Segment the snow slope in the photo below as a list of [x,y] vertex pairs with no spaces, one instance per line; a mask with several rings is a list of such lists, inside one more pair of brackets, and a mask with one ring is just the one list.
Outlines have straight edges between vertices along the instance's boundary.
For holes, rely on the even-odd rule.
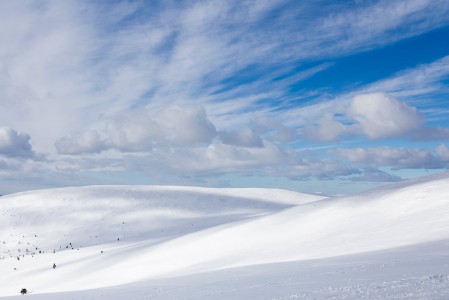
[[216,225],[257,215],[262,215],[323,198],[281,190],[257,189],[211,189],[190,187],[126,186],[93,186],[87,187],[66,188],[26,192],[0,198],[1,231],[0,240],[9,240],[3,247],[11,247],[13,255],[18,248],[17,243],[26,241],[41,249],[49,251],[71,243],[76,247],[111,243],[119,238],[136,241],[176,236]]
[[[214,189],[163,187],[132,187],[128,186],[71,188],[23,193],[0,198],[0,239],[4,260],[0,260],[0,296],[15,295],[24,285],[35,294],[72,291],[120,285],[125,292],[140,291],[148,296],[148,286],[157,287],[156,283],[172,285],[181,280],[198,286],[202,274],[219,289],[236,287],[229,280],[235,276],[250,278],[249,274],[265,274],[273,281],[284,276],[283,269],[289,277],[298,278],[293,274],[308,274],[297,271],[298,263],[307,271],[310,262],[317,261],[322,268],[314,271],[323,273],[341,263],[340,255],[349,257],[348,261],[359,260],[362,253],[372,252],[373,261],[382,256],[373,251],[387,250],[393,253],[400,247],[408,246],[410,257],[415,257],[420,245],[439,243],[437,261],[447,260],[449,230],[449,174],[390,186],[348,197],[322,199],[318,197],[279,190],[241,189]],[[447,265],[439,263],[440,274],[429,274],[444,286],[449,281],[446,273]],[[78,294],[88,296],[111,293],[108,288]],[[32,247],[35,254],[25,255],[26,247]],[[59,266],[54,270],[50,268],[54,261]],[[36,253],[36,247],[46,253]],[[407,265],[409,258],[404,260],[403,265]],[[22,254],[22,258],[18,261],[16,256]],[[217,283],[214,278],[224,280]]]
[[[283,190],[261,189],[213,189],[188,187],[126,186],[94,186],[34,191],[0,197],[0,285],[0,295],[16,294],[18,286],[14,283],[31,286],[37,291],[55,291],[89,288],[129,282],[146,277],[155,270],[136,260],[159,244],[212,227],[276,212],[290,207],[315,201],[323,197],[302,194]],[[120,267],[129,264],[144,269],[137,274],[134,268],[129,269]],[[71,278],[62,284],[54,285],[62,277]],[[59,266],[56,270],[50,269],[54,262]]]
[[[351,299],[355,300],[366,299],[434,299],[449,300],[449,240],[441,241],[387,250],[314,260],[308,260],[249,266],[161,279],[146,280],[112,287],[78,291],[44,294],[31,294],[27,297],[36,300],[94,300],[101,299],[116,300],[129,299],[178,300],[193,299],[210,300],[249,299],[253,300],[266,299],[274,300],[297,299]],[[2,297],[2,299],[11,300],[21,296]]]

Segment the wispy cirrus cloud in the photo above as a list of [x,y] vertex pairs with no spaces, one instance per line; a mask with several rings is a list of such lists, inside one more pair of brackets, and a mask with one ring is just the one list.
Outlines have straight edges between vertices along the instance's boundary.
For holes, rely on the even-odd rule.
[[[1,117],[4,125],[22,129],[36,137],[36,147],[51,151],[52,142],[66,134],[75,134],[80,131],[79,124],[94,124],[137,105],[158,109],[179,102],[199,102],[209,110],[210,117],[218,122],[227,115],[244,115],[248,108],[256,112],[252,115],[263,115],[273,104],[261,105],[257,102],[268,97],[282,98],[283,86],[271,81],[272,77],[286,72],[290,64],[363,50],[445,25],[445,13],[449,10],[444,1],[384,1],[356,6],[347,6],[343,4],[323,5],[319,3],[306,3],[297,7],[289,1],[263,1],[256,4],[244,1],[226,1],[219,4],[207,1],[166,5],[161,4],[150,7],[146,2],[120,2],[111,6],[73,1],[44,1],[37,4],[19,3],[3,7],[2,28],[12,28],[2,31],[3,56],[2,75],[5,80],[7,99],[16,103],[14,109],[4,106],[9,117]],[[228,80],[246,72],[251,75],[250,83],[234,85]],[[35,120],[39,120],[46,131],[45,135],[33,129]],[[19,112],[26,115],[28,121],[17,122]],[[43,118],[41,111],[44,107],[49,118]],[[214,94],[220,87],[228,92]],[[259,78],[253,78],[255,73],[264,74]],[[272,86],[277,86],[278,93],[272,91]],[[56,128],[47,119],[59,124]],[[254,101],[244,101],[252,97]],[[17,98],[23,103],[18,105]]]
[[321,118],[325,114],[343,113],[355,97],[362,94],[371,94],[382,93],[390,95],[408,105],[417,108],[422,115],[430,122],[441,120],[445,120],[449,113],[444,104],[445,95],[449,94],[449,88],[445,83],[449,78],[449,56],[446,56],[431,63],[420,65],[409,69],[403,70],[391,76],[365,85],[354,89],[345,90],[341,93],[334,95],[315,93],[305,99],[314,100],[309,105],[291,106],[283,110],[276,116],[286,124],[292,127],[301,127],[309,123],[310,124]]
[[[333,141],[343,137],[361,136],[379,140],[410,135],[440,139],[448,135],[446,128],[423,122],[440,113],[433,100],[424,101],[424,97],[448,91],[443,81],[448,76],[447,57],[430,64],[411,68],[385,79],[353,89],[330,93],[310,88],[295,88],[298,84],[334,67],[334,59],[393,44],[398,41],[449,25],[447,1],[436,0],[346,2],[330,3],[326,1],[302,2],[285,0],[273,1],[186,1],[179,2],[115,1],[109,4],[80,1],[49,1],[0,3],[0,110],[0,126],[15,129],[6,135],[17,139],[1,149],[11,165],[12,156],[30,157],[36,151],[47,155],[47,165],[31,162],[23,170],[36,168],[50,173],[83,171],[98,172],[113,170],[145,172],[139,165],[158,165],[166,174],[206,176],[233,172],[246,175],[256,173],[296,178],[332,178],[357,174],[362,178],[387,178],[373,167],[347,166],[333,159],[307,156],[299,150],[304,142],[300,129],[307,124],[312,126],[302,131],[321,140]],[[377,92],[387,93],[397,98],[379,97],[368,107],[352,102],[355,96]],[[387,104],[388,109],[381,110],[380,102]]]

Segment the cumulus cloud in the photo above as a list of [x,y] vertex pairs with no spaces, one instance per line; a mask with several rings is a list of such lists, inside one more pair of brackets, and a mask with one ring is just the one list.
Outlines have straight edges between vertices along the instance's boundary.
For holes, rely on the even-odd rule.
[[268,176],[285,177],[294,180],[306,180],[314,178],[322,180],[331,180],[337,178],[345,178],[351,175],[362,174],[363,170],[354,166],[349,166],[341,160],[329,159],[319,159],[311,157],[305,157],[292,149],[283,149],[277,144],[265,141],[262,148],[243,147],[218,143],[213,143],[206,147],[184,147],[172,148],[169,152],[159,147],[149,154],[129,153],[124,160],[110,159],[105,158],[92,160],[83,156],[70,158],[70,160],[60,164],[62,168],[72,171],[80,169],[109,170],[113,172],[119,172],[125,170],[129,172],[143,173],[149,175],[153,178],[192,179],[196,180],[212,178],[229,174],[237,174],[243,176],[251,176],[255,174],[259,176]]
[[401,136],[412,132],[422,127],[425,118],[417,111],[417,109],[399,101],[392,97],[383,93],[375,93],[373,94],[368,94],[355,96],[346,112],[346,116],[354,120],[362,133],[371,139],[387,138]]
[[265,139],[283,143],[291,142],[296,139],[298,135],[295,129],[286,126],[274,119],[266,116],[262,116],[254,119],[251,123],[251,127],[258,135],[263,135]]
[[27,133],[18,132],[8,127],[0,127],[0,155],[8,157],[19,157],[30,158],[36,156],[32,149],[30,142],[30,137]]
[[126,152],[143,152],[150,151],[156,147],[178,146],[179,147],[192,146],[202,144],[208,144],[217,136],[217,131],[215,127],[207,117],[206,112],[202,106],[198,105],[176,105],[162,110],[156,113],[146,110],[128,113],[122,113],[109,123],[103,133],[104,138],[96,131],[87,131],[77,136],[67,136],[57,141],[55,145],[60,154],[74,154],[93,153],[100,152],[107,149],[114,149]]
[[208,145],[217,134],[216,128],[208,118],[205,109],[200,105],[176,105],[164,110],[156,116],[155,120],[165,132],[165,136],[171,144],[182,146],[194,145],[204,143]]
[[333,113],[325,113],[318,121],[318,123],[313,124],[309,124],[305,126],[302,132],[305,137],[312,140],[327,141],[334,141],[339,139],[339,137],[345,134],[351,134],[353,131],[353,127],[344,125],[335,119]]
[[171,161],[175,156],[166,159],[167,164],[180,171],[189,172],[194,171],[202,173],[215,173],[224,174],[230,171],[238,173],[242,172],[249,173],[271,166],[282,165],[291,158],[290,154],[284,151],[272,143],[266,143],[264,148],[255,148],[243,147],[214,143],[205,148],[201,148],[181,150],[176,157],[175,162]]
[[[93,1],[40,1],[36,4],[26,1],[0,2],[0,17],[2,28],[9,28],[0,32],[2,62],[0,77],[6,84],[2,86],[0,104],[5,112],[0,118],[3,124],[13,127],[25,111],[28,117],[22,119],[21,127],[33,136],[35,149],[52,151],[55,140],[69,132],[80,132],[80,124],[97,122],[100,114],[110,116],[135,105],[148,96],[152,106],[169,105],[184,99],[209,105],[216,104],[220,109],[217,115],[240,115],[249,110],[263,114],[265,108],[275,105],[282,106],[289,83],[274,87],[281,82],[269,80],[280,75],[277,70],[284,65],[294,65],[316,59],[328,61],[332,57],[363,51],[446,25],[448,8],[442,1],[389,1],[350,3],[341,2],[333,6],[322,6],[312,1],[296,6],[284,5],[284,1],[224,1],[219,4],[213,1],[194,1],[189,6],[181,1],[170,5],[156,5],[149,10],[144,1],[114,1],[113,6]],[[267,74],[251,84],[236,85],[230,78],[239,78],[241,71],[258,65],[257,74]],[[266,92],[275,90],[272,99],[280,101],[258,106],[243,100],[251,95],[258,100],[266,98]],[[220,90],[224,82],[229,82],[228,93],[209,93],[204,87]],[[132,18],[135,11],[140,11],[145,18]],[[47,109],[44,117],[41,110],[44,105]],[[60,126],[54,126],[55,119]]]
[[84,132],[78,136],[67,136],[62,138],[55,143],[58,153],[63,154],[71,154],[94,153],[99,153],[105,149],[105,144],[100,135],[97,131],[90,130],[85,132]]
[[219,134],[221,140],[223,144],[239,146],[244,147],[253,147],[258,148],[263,147],[263,142],[261,138],[254,131],[247,127],[234,131],[220,131]]
[[244,176],[254,175],[284,177],[293,180],[307,180],[311,179],[326,180],[338,179],[347,181],[362,182],[393,182],[402,180],[400,177],[378,168],[385,167],[393,169],[426,169],[445,168],[449,166],[448,161],[443,161],[444,155],[448,155],[448,150],[445,146],[438,147],[434,154],[430,151],[421,149],[391,148],[387,147],[373,148],[338,149],[328,153],[338,156],[324,159],[318,158],[312,153],[299,152],[292,149],[284,149],[277,144],[264,141],[264,148],[254,148],[223,144],[216,141],[205,147],[201,146],[193,147],[174,147],[169,150],[162,148],[156,148],[150,153],[129,153],[124,157],[107,157],[92,159],[84,156],[70,157],[70,161],[63,161],[58,165],[71,172],[81,169],[86,170],[117,172],[123,171],[141,173],[154,178],[162,178],[179,182],[198,182],[198,180],[208,180],[232,173]]
[[144,151],[149,151],[158,144],[162,142],[166,142],[166,135],[160,125],[148,111],[143,111],[141,112],[123,113],[118,116],[108,124],[105,130],[106,135],[106,139],[104,142],[108,148],[114,148],[123,151],[129,151],[133,152]]
[[336,107],[332,107],[316,122],[306,124],[302,132],[305,137],[309,139],[324,141],[334,141],[338,140],[343,136],[348,136],[361,135],[373,140],[398,137],[410,137],[414,139],[441,139],[449,137],[449,128],[436,128],[425,125],[425,118],[416,108],[399,101],[393,97],[384,93],[373,93],[354,96],[346,108]]
[[[37,3],[14,1],[0,3],[0,24],[7,29],[0,32],[1,49],[0,78],[2,85],[0,91],[1,123],[12,128],[21,128],[33,136],[33,150],[54,152],[54,144],[60,154],[89,154],[114,149],[127,154],[110,151],[85,162],[81,169],[88,170],[111,152],[118,156],[117,160],[104,162],[97,170],[106,170],[127,164],[128,159],[152,151],[151,165],[167,159],[166,166],[176,162],[189,174],[188,167],[207,170],[246,170],[250,173],[262,168],[265,173],[289,174],[293,177],[314,176],[320,177],[345,176],[359,171],[332,160],[302,160],[295,155],[261,139],[283,145],[297,138],[295,131],[272,120],[257,121],[246,128],[248,120],[263,116],[274,116],[294,128],[305,125],[302,116],[309,115],[307,105],[298,105],[299,92],[291,93],[291,85],[330,66],[326,63],[297,72],[298,66],[364,51],[446,25],[449,7],[441,1],[411,0],[347,3],[325,6],[312,2],[291,6],[282,1],[224,1],[219,4],[213,1],[176,2],[172,5],[154,5],[150,10],[144,1],[115,1],[113,5],[83,1],[44,1]],[[347,111],[333,111],[306,127],[303,133],[310,138],[331,141],[346,135],[364,134],[373,140],[411,134],[419,138],[448,136],[445,128],[416,130],[411,124],[418,119],[410,107],[391,100],[386,102],[402,118],[393,120],[386,108],[362,105]],[[3,143],[0,149],[1,156],[28,157],[33,153],[28,138],[16,132],[16,141]],[[447,76],[448,59],[434,66],[434,73],[425,72],[421,77],[432,78]],[[399,89],[408,91],[410,86],[423,87],[406,77]],[[180,103],[198,103],[210,108],[208,117],[201,107],[178,105]],[[382,124],[374,117],[377,108],[381,110]],[[315,96],[304,98],[317,99],[316,91],[304,91]],[[134,160],[137,167],[141,162],[140,157]],[[134,18],[135,12],[140,12],[141,18]],[[218,144],[217,134],[225,144]],[[377,91],[387,88],[372,88]]]

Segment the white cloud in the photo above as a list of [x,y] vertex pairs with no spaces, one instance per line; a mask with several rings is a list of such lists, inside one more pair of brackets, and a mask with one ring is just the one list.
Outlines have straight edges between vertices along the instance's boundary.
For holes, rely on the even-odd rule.
[[154,147],[167,146],[191,146],[201,144],[209,144],[217,134],[215,127],[209,120],[203,107],[196,105],[176,105],[155,113],[146,110],[134,113],[125,113],[117,118],[108,125],[106,132],[106,142],[109,147],[124,151],[151,151]]
[[377,148],[362,148],[340,149],[329,151],[329,153],[334,154],[343,159],[366,166],[380,167],[384,166],[396,169],[431,169],[444,168],[448,165],[443,162],[429,151],[424,149],[395,148],[387,147],[379,147]]
[[124,112],[109,123],[106,128],[101,134],[96,131],[87,131],[77,136],[67,136],[59,140],[55,144],[60,154],[78,154],[99,152],[109,149],[115,149],[126,152],[147,152],[151,151],[156,147],[165,147],[172,146],[183,147],[204,144],[208,145],[216,136],[217,132],[214,125],[210,122],[203,107],[198,105],[176,105],[157,112],[152,112],[148,110],[144,110],[130,113]]
[[263,147],[263,142],[261,138],[252,130],[247,127],[234,131],[220,131],[219,136],[223,144],[239,146],[244,147],[254,147],[258,148]]
[[286,143],[291,142],[298,138],[298,134],[295,129],[288,127],[284,125],[280,122],[272,118],[266,116],[262,116],[256,118],[249,123],[251,127],[258,135],[263,135],[264,139],[271,140],[277,142]]
[[419,140],[435,140],[449,138],[449,128],[435,127],[427,126],[423,115],[414,107],[400,101],[384,93],[373,93],[369,94],[355,95],[345,108],[341,103],[337,102],[336,105],[325,108],[325,112],[322,117],[305,125],[302,131],[303,135],[309,139],[324,141],[334,141],[338,140],[343,136],[348,136],[361,135],[373,140],[400,137],[407,137]]
[[176,105],[168,108],[159,113],[155,118],[155,119],[166,132],[166,137],[170,142],[170,144],[182,146],[194,145],[203,143],[208,145],[217,134],[215,127],[208,118],[205,109],[199,105],[182,105],[184,106]]
[[205,148],[199,148],[195,149],[191,152],[189,157],[181,157],[174,164],[170,163],[174,167],[184,171],[195,170],[198,172],[217,172],[223,174],[231,170],[237,173],[242,172],[250,172],[261,167],[262,169],[272,165],[283,165],[289,158],[289,154],[274,144],[266,142],[263,148],[251,148],[219,144],[212,144]]
[[[432,0],[401,0],[397,1],[384,1],[366,2],[368,5],[351,9],[344,9],[339,13],[330,15],[322,20],[320,24],[316,24],[315,34],[319,38],[325,35],[328,30],[325,46],[329,47],[326,51],[334,51],[339,52],[347,50],[347,47],[364,47],[368,48],[375,44],[380,45],[391,42],[397,39],[413,35],[423,31],[436,24],[446,22],[445,14],[448,9],[447,3],[443,0],[432,1]],[[407,30],[397,30],[399,24],[404,24]],[[405,24],[413,24],[413,26],[408,26]]]
[[[387,103],[401,118],[396,119],[384,109],[381,123],[374,117],[375,105],[354,107],[352,116],[341,114],[341,110],[331,110],[323,118],[321,108],[297,104],[303,95],[290,95],[287,87],[326,69],[332,62],[313,65],[314,60],[328,61],[335,57],[367,50],[446,25],[449,8],[444,1],[412,0],[361,2],[356,5],[340,2],[330,6],[307,1],[292,9],[282,1],[196,1],[149,6],[143,1],[116,1],[111,5],[89,1],[43,1],[36,2],[16,1],[0,2],[0,88],[0,124],[29,133],[33,138],[33,150],[53,154],[55,142],[59,154],[79,154],[101,153],[79,165],[84,170],[109,170],[128,164],[129,154],[118,153],[115,160],[108,160],[109,148],[124,152],[152,152],[151,163],[157,165],[161,159],[175,173],[181,170],[171,164],[176,161],[188,175],[188,169],[220,172],[220,168],[252,172],[261,167],[266,174],[273,172],[280,174],[287,168],[292,177],[323,176],[341,176],[357,171],[332,161],[304,161],[282,147],[298,138],[296,131],[283,125],[299,128],[307,118],[319,120],[303,131],[310,137],[328,141],[357,133],[364,134],[371,138],[382,138],[410,134],[417,118],[410,106],[392,100]],[[447,75],[448,58],[431,66],[432,72],[421,72],[411,82],[405,74],[400,80],[378,83],[381,88],[369,87],[374,91],[400,92],[414,86],[426,87],[429,80]],[[4,142],[3,155],[29,157],[33,153],[26,135],[15,132],[15,142]],[[446,137],[446,128],[432,129],[433,136]],[[227,145],[216,143],[217,127]],[[59,165],[56,154],[53,165]],[[209,114],[205,114],[201,106],[206,107]],[[272,80],[284,76],[283,80]]]
[[401,177],[394,175],[388,173],[375,168],[364,168],[363,173],[362,175],[349,177],[348,179],[352,181],[371,182],[395,182],[400,181],[403,179]]
[[329,141],[334,141],[339,139],[341,135],[351,134],[354,129],[350,126],[344,125],[335,119],[332,113],[326,112],[318,121],[318,123],[311,124],[307,124],[304,128],[302,132],[305,137],[312,140]]
[[[269,105],[254,106],[255,101],[269,97],[280,99],[285,95],[284,87],[292,82],[269,82],[285,66],[307,60],[351,53],[390,43],[446,24],[447,7],[442,1],[383,1],[355,5],[337,4],[329,7],[307,2],[294,10],[285,9],[283,1],[228,1],[224,2],[202,1],[191,4],[157,5],[150,10],[144,2],[117,1],[112,5],[67,0],[30,2],[0,3],[1,50],[0,76],[2,83],[0,104],[4,113],[0,118],[2,124],[28,132],[33,136],[35,149],[51,152],[54,142],[63,136],[83,131],[79,124],[104,123],[119,112],[128,110],[135,105],[159,110],[180,102],[198,102],[206,107],[214,106],[210,116],[212,120],[225,118],[230,129],[249,110],[260,117],[270,110]],[[235,86],[223,84],[251,66],[257,66],[257,74],[266,74],[252,83]],[[121,22],[135,11],[148,14],[148,18],[138,18],[138,22]],[[270,10],[277,10],[277,15],[268,22],[263,22]],[[229,88],[229,93],[211,93],[221,88]],[[316,72],[327,66],[322,65],[305,71]],[[334,8],[339,8],[341,12],[335,13]]]
[[442,144],[435,149],[435,152],[437,155],[442,161],[449,162],[449,149],[446,145]]
[[[294,127],[300,127],[310,125],[316,126],[318,122],[323,116],[323,112],[327,112],[335,115],[344,115],[345,110],[357,95],[374,94],[381,92],[394,97],[410,107],[416,107],[420,113],[427,119],[428,123],[445,121],[449,115],[449,110],[447,110],[443,104],[445,100],[441,96],[449,93],[449,86],[443,83],[449,78],[449,55],[428,64],[424,64],[408,69],[403,70],[389,77],[361,87],[354,90],[345,91],[340,95],[329,95],[320,90],[309,92],[309,94],[302,95],[297,99],[314,100],[311,104],[306,106],[294,107],[280,111],[277,115],[286,125]],[[436,140],[448,138],[449,134],[448,129],[444,128],[432,127],[429,125],[423,127],[420,131],[414,133],[416,139],[421,140],[432,139]]]
[[32,147],[30,143],[30,137],[27,133],[18,132],[13,129],[6,127],[0,127],[0,155],[8,157],[19,157],[30,158],[35,157],[35,153],[33,152]]
[[443,91],[448,91],[448,87],[440,82],[449,76],[449,55],[427,64],[419,65],[413,68],[401,71],[391,77],[377,81],[364,87],[362,93],[372,93],[378,91],[383,91],[396,97],[407,98],[411,101],[415,99],[425,98],[421,102],[424,106],[430,102],[424,100],[429,97],[427,95]]
[[105,150],[105,145],[99,133],[95,131],[90,130],[85,132],[78,136],[67,136],[62,138],[55,143],[58,153],[63,154],[73,154],[94,153],[98,153]]
[[359,127],[362,133],[371,139],[376,139],[403,136],[412,132],[422,127],[424,120],[423,116],[417,110],[417,109],[399,101],[383,93],[376,93],[372,94],[368,94],[355,96],[345,114],[350,118],[354,120]]
[[296,180],[306,180],[316,178],[323,180],[331,180],[338,177],[345,177],[357,174],[362,174],[363,171],[356,167],[350,166],[341,160],[325,159],[319,159],[312,157],[303,157],[302,154],[291,149],[283,149],[276,144],[265,141],[263,148],[253,148],[213,143],[206,147],[182,147],[172,148],[168,151],[162,148],[154,149],[150,154],[128,153],[124,159],[118,158],[102,158],[94,159],[83,156],[73,156],[68,160],[63,160],[58,163],[60,168],[74,173],[78,170],[105,170],[109,173],[125,171],[145,174],[151,178],[167,178],[177,181],[181,179],[185,182],[190,181],[206,180],[229,174],[236,174],[244,176],[251,176],[255,174],[259,176],[273,176],[290,178]]

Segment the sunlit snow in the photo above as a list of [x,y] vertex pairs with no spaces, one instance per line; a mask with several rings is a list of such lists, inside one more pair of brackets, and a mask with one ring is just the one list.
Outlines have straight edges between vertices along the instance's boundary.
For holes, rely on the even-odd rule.
[[25,287],[30,293],[26,296],[36,299],[332,299],[373,299],[389,297],[416,299],[448,299],[449,292],[449,175],[440,175],[407,183],[401,183],[346,197],[326,198],[282,190],[260,189],[213,189],[185,187],[139,186],[100,186],[67,188],[26,192],[0,197],[0,298],[21,297],[20,290]]

